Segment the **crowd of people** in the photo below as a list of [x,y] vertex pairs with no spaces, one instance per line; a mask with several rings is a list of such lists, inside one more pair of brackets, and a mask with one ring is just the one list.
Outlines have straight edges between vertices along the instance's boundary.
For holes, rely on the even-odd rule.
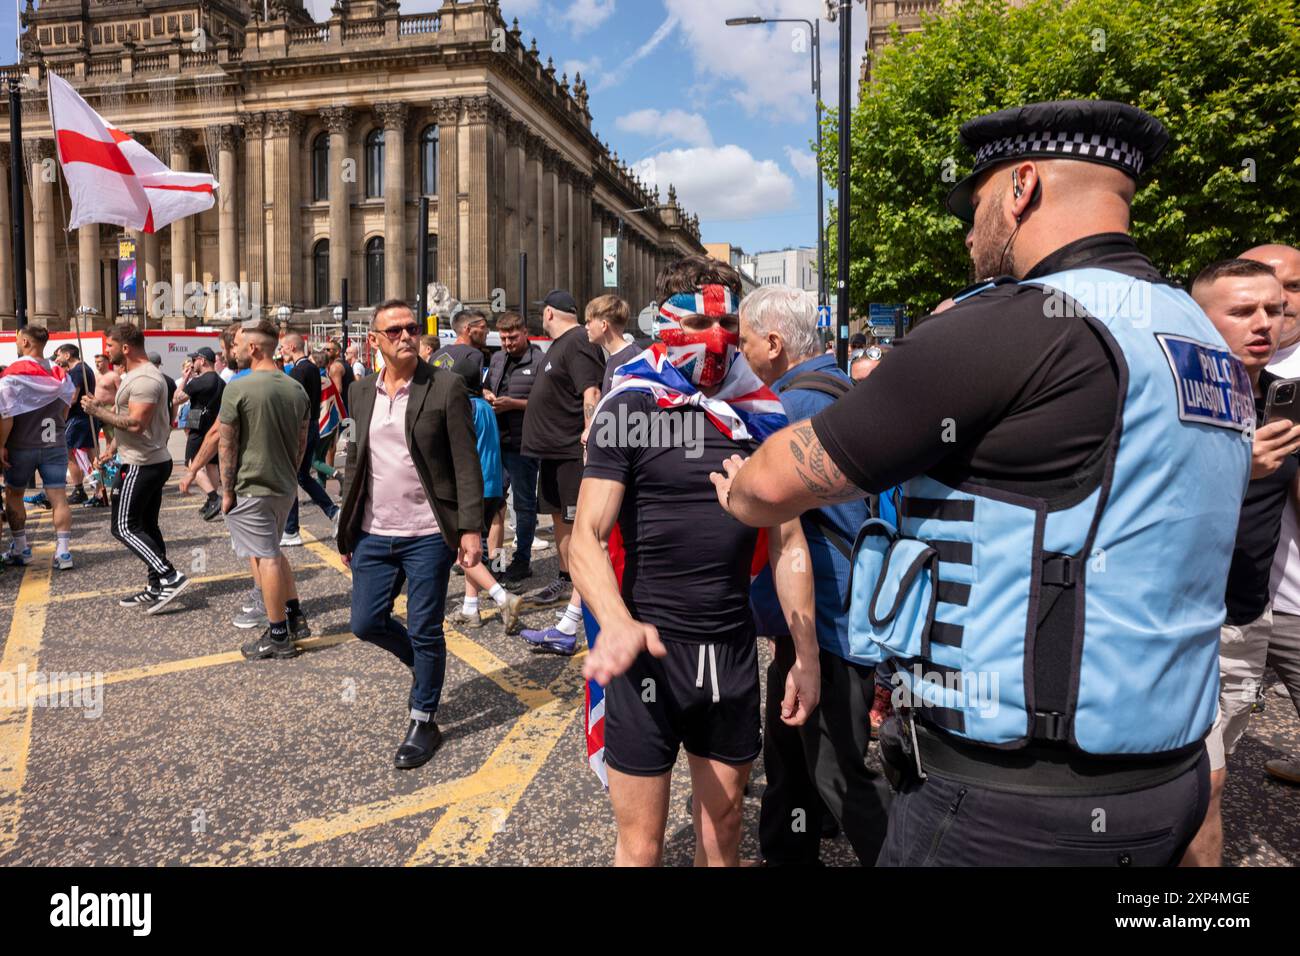
[[[180,489],[204,492],[203,519],[223,518],[235,555],[248,560],[252,588],[231,615],[235,627],[262,630],[241,648],[247,659],[291,660],[311,630],[284,548],[300,545],[299,491],[320,509],[352,574],[350,630],[409,669],[408,719],[393,764],[413,770],[436,756],[447,653],[444,627],[483,628],[490,600],[504,628],[538,652],[571,656],[590,646],[582,673],[604,689],[600,756],[618,831],[616,863],[653,866],[662,860],[672,769],[686,750],[698,865],[739,864],[743,798],[755,759],[764,756],[758,847],[767,865],[817,864],[824,833],[842,831],[862,864],[1220,865],[1226,760],[1238,748],[1271,669],[1300,710],[1300,248],[1265,243],[1203,268],[1186,291],[1164,279],[1129,236],[1131,199],[1169,137],[1151,116],[1119,103],[1063,101],[990,114],[962,127],[976,166],[949,196],[981,282],[941,303],[902,340],[854,340],[844,369],[819,335],[816,297],[797,289],[768,285],[742,298],[741,276],[725,263],[690,255],[658,274],[655,340],[634,341],[627,302],[608,294],[584,304],[556,289],[541,302],[544,349],[517,313],[458,312],[446,347],[402,299],[377,306],[367,337],[377,372],[332,341],[318,347],[256,318],[226,330],[219,350],[196,349],[177,383],[160,373],[135,325],[112,326],[93,374],[70,344],[46,361],[44,329],[19,332],[20,361],[0,375],[0,428],[10,540],[5,564],[28,564],[24,496],[37,474],[54,516],[56,568],[71,568],[71,503],[108,501],[112,533],[145,567],[145,588],[120,603],[157,614],[191,583],[169,560],[158,510],[174,465],[167,445],[176,411],[188,433]],[[528,593],[540,513],[551,518],[558,576]],[[1300,785],[1300,756],[1265,763],[1281,785]],[[520,628],[525,609],[555,609],[549,627]],[[448,608],[451,574],[464,576],[464,599]],[[770,642],[763,701],[758,641]],[[513,555],[504,545],[513,512]]]

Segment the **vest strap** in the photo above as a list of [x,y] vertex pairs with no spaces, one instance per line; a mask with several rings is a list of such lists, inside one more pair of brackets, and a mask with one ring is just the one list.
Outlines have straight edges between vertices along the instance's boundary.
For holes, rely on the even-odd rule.
[[931,624],[930,635],[930,640],[934,643],[955,647],[961,647],[964,633],[963,626],[937,620]]
[[1034,740],[1057,742],[1066,742],[1069,738],[1069,720],[1066,714],[1054,712],[1034,712],[1034,724],[1031,736]]

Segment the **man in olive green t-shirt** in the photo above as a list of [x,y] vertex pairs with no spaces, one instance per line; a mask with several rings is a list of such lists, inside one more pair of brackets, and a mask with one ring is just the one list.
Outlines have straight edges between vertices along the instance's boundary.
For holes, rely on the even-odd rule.
[[266,319],[246,321],[235,334],[234,351],[240,367],[251,370],[227,384],[223,394],[220,415],[220,468],[223,495],[222,508],[235,553],[254,562],[255,575],[267,613],[268,627],[259,638],[240,647],[247,659],[290,659],[298,653],[293,641],[307,638],[311,632],[299,601],[290,564],[280,552],[280,542],[290,509],[296,500],[298,467],[306,448],[309,417],[313,412],[306,392],[298,382],[283,373],[272,360],[278,340],[276,327]]

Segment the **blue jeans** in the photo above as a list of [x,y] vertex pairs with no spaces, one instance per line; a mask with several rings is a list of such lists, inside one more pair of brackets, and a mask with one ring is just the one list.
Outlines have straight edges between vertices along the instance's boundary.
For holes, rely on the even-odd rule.
[[[352,555],[352,597],[350,630],[359,638],[385,649],[415,671],[415,683],[409,702],[413,719],[432,720],[440,701],[446,668],[446,650],[443,621],[450,568],[456,557],[439,533],[406,539],[361,533]],[[407,589],[407,626],[392,617],[393,604],[405,578]]]
[[[298,473],[298,483],[300,488],[308,493],[313,503],[320,507],[327,517],[332,519],[338,508],[320,483],[316,480],[312,467],[312,463],[319,436],[309,431],[306,448]],[[299,530],[299,506],[296,495],[286,522],[285,534],[296,534]]]
[[503,449],[503,461],[514,497],[514,507],[516,519],[515,552],[513,562],[527,566],[531,561],[531,550],[537,522],[537,487],[539,463],[537,459]]

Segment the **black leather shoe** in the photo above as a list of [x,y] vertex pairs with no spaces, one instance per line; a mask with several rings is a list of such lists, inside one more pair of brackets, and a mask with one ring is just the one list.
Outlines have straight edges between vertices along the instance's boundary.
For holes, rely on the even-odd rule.
[[435,721],[421,721],[411,720],[406,737],[396,753],[394,765],[398,769],[412,769],[423,765],[431,759],[442,742],[442,735]]

